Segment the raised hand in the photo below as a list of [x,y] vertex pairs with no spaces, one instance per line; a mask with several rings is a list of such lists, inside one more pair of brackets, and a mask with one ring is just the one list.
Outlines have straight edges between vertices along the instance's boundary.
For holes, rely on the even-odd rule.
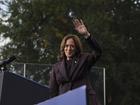
[[87,29],[85,25],[81,19],[79,20],[80,19],[75,19],[73,20],[73,24],[74,26],[76,31],[81,34],[85,36],[86,35],[88,35],[89,37],[90,34]]

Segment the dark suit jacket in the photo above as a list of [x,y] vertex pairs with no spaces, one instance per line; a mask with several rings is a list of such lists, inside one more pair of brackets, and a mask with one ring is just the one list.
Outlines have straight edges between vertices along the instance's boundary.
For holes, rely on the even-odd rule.
[[97,60],[100,57],[101,53],[101,49],[95,39],[91,36],[87,39],[86,39],[88,44],[90,45],[93,50],[91,53],[82,53],[72,59],[72,65],[69,71],[69,74],[67,74],[66,65],[64,64],[66,64],[64,59],[61,61],[53,65],[50,77],[50,81],[49,84],[52,97],[56,96],[60,94],[62,94],[70,90],[74,89],[83,85],[86,85],[87,87],[87,91],[88,95],[96,94],[95,93],[95,92],[91,85],[90,80],[88,75],[90,70],[93,65]]

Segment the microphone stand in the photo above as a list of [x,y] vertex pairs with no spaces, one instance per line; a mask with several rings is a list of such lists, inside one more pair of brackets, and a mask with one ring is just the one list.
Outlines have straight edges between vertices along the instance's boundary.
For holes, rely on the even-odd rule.
[[1,64],[0,69],[1,72],[8,71],[7,66],[6,65],[2,65]]
[[0,65],[0,71],[8,71],[7,67],[5,66],[9,64],[17,58],[15,56],[11,56],[11,57],[3,61],[2,62]]

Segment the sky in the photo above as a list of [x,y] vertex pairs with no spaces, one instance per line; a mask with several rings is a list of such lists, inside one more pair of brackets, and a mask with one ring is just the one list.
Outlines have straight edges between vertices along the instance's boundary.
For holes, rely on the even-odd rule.
[[10,42],[10,39],[9,38],[5,39],[1,36],[0,37],[0,49],[2,47],[9,42]]
[[[11,40],[8,38],[4,39],[6,38],[3,38],[3,35],[0,35],[0,48],[1,48]],[[3,18],[1,14],[2,14],[2,13],[1,9],[6,11],[7,7],[1,4],[0,5],[0,18]],[[1,3],[2,0],[0,0]]]

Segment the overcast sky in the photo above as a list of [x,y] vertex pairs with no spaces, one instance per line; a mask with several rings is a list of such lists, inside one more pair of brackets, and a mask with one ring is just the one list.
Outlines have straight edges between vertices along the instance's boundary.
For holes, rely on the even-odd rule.
[[5,39],[2,37],[0,37],[0,49],[2,47],[10,41],[10,39],[9,38]]
[[[1,36],[3,35],[0,35],[0,49],[2,47],[10,41],[10,39],[8,38],[6,39]],[[2,18],[2,14],[1,16],[2,13],[2,10],[7,11],[7,7],[1,4],[0,5],[0,18]],[[1,1],[3,0],[0,0]]]

